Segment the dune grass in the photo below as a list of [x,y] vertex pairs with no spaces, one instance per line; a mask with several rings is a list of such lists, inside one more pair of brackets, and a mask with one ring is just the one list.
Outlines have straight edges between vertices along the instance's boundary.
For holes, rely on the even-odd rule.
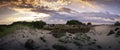
[[58,38],[62,37],[66,35],[66,32],[74,34],[75,33],[86,33],[90,31],[90,27],[88,26],[81,26],[73,25],[76,27],[74,27],[68,26],[70,27],[66,26],[68,27],[62,26],[64,27],[59,27],[52,29],[50,33],[56,38]]
[[0,37],[2,37],[8,34],[8,33],[12,33],[15,29],[16,31],[15,26],[13,27],[9,27],[5,26],[3,27],[2,25],[0,32]]
[[17,22],[13,22],[12,24],[8,25],[0,25],[0,37],[2,37],[6,35],[10,34],[17,30],[22,29],[26,28],[24,27],[29,27],[31,29],[41,29],[46,23],[42,21],[37,21],[29,22],[23,21],[19,21]]
[[10,26],[11,25],[5,26],[1,26],[0,29],[0,38],[6,36],[6,35],[14,33],[16,30],[24,29],[24,27],[26,26],[22,25],[16,24],[18,25],[14,25]]

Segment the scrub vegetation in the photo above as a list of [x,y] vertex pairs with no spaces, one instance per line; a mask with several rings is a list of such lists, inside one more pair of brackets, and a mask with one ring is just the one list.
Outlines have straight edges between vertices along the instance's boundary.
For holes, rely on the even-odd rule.
[[0,37],[2,37],[8,34],[12,33],[17,30],[19,29],[23,29],[24,27],[28,27],[34,29],[38,29],[51,30],[52,33],[62,33],[60,35],[58,34],[53,34],[54,36],[60,38],[58,37],[64,36],[64,33],[68,32],[73,33],[82,32],[80,33],[85,33],[89,31],[90,29],[90,27],[81,22],[80,22],[77,20],[69,20],[71,21],[67,21],[67,23],[62,25],[65,25],[61,27],[59,26],[55,27],[57,26],[51,26],[54,28],[44,27],[46,24],[46,22],[42,21],[34,21],[30,22],[22,21],[13,22],[12,24],[8,25],[0,25]]
[[46,23],[42,21],[35,21],[31,22],[21,21],[17,21],[19,22],[15,22],[9,25],[0,25],[0,37],[2,37],[8,34],[10,34],[17,30],[24,29],[26,27],[28,27],[34,29],[34,28],[41,29],[45,26],[43,25],[46,25]]

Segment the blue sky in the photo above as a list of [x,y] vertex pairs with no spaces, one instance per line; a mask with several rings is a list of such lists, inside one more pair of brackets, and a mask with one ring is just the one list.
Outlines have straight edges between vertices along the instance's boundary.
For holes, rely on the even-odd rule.
[[[1,3],[0,6],[0,24],[10,24],[15,21],[31,21],[42,20],[50,24],[62,24],[66,23],[67,20],[71,20],[73,19],[78,20],[84,22],[92,22],[94,24],[111,24],[117,21],[120,21],[120,1],[118,0],[101,0],[103,1],[99,0],[63,0],[65,1],[59,0],[43,0],[41,4],[37,4],[37,6],[33,5],[31,6],[27,4],[22,4],[16,5],[18,4],[15,4],[19,2],[12,1],[10,2],[3,0],[5,2],[0,2]],[[21,6],[22,5],[24,6]]]

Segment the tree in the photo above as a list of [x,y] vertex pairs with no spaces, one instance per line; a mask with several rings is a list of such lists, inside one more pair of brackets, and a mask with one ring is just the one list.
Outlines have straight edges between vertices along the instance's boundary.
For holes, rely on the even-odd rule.
[[92,25],[92,23],[90,22],[88,22],[87,25]]
[[37,21],[33,22],[33,27],[34,27],[39,29],[44,27],[45,24],[46,26],[46,22],[40,21]]
[[68,20],[66,24],[69,25],[82,25],[84,23],[77,21],[79,20],[69,20],[69,22]]
[[115,22],[114,26],[115,25],[116,26],[120,26],[120,22],[119,21]]

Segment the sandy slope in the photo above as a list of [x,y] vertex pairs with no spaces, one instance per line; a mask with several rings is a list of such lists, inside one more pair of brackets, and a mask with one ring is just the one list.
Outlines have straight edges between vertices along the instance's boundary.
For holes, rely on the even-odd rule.
[[[23,28],[25,29],[15,31],[15,33],[7,36],[0,39],[0,50],[30,50],[25,47],[26,40],[27,41],[29,39],[33,40],[34,42],[33,47],[34,45],[34,50],[43,50],[49,48],[47,49],[56,50],[51,46],[54,44],[59,44],[64,46],[70,49],[71,50],[120,50],[120,46],[119,48],[120,45],[119,40],[120,42],[120,38],[116,38],[115,35],[115,34],[108,36],[106,36],[112,28],[114,30],[116,27],[114,26],[95,26],[97,27],[92,27],[94,28],[89,31],[91,32],[86,33],[81,36],[82,35],[78,36],[75,36],[81,34],[79,33],[73,34],[69,33],[66,33],[66,35],[67,36],[65,36],[61,38],[56,38],[52,36],[54,35],[50,34],[49,35],[50,31],[42,30],[34,29],[34,30],[27,28]],[[72,41],[69,43],[63,43],[59,41],[58,40],[60,39],[64,39],[68,41]],[[71,42],[76,41],[78,41],[76,42],[82,43],[82,48],[81,46],[77,46],[73,43]],[[84,40],[84,38],[88,38],[86,37],[91,37],[90,40]],[[44,41],[40,39],[40,37],[44,38],[46,41],[45,43]],[[88,45],[89,43],[93,43],[91,42],[95,42],[96,43],[92,45]],[[73,39],[77,37],[78,39],[80,36],[80,40],[79,40]],[[68,36],[67,34],[71,34],[71,36]],[[116,28],[120,28],[120,27],[118,27]],[[83,41],[81,41],[82,38]],[[69,38],[66,38],[67,37]],[[83,42],[84,41],[86,42]]]

